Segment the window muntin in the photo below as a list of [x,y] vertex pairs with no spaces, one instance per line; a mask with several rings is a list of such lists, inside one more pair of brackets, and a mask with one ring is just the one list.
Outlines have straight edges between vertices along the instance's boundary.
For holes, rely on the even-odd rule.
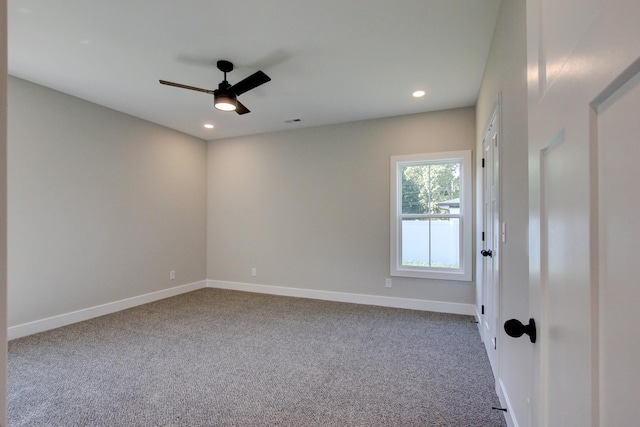
[[405,156],[392,156],[391,161],[391,276],[399,276],[456,280],[471,280],[471,151],[466,151],[424,154]]

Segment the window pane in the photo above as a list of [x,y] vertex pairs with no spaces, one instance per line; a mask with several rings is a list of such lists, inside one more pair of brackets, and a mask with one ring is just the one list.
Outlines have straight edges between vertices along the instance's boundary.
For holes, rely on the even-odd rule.
[[454,162],[432,163],[426,162],[422,164],[402,165],[400,169],[402,180],[402,214],[437,214],[460,213],[460,162]]
[[433,218],[422,218],[420,219],[402,219],[401,239],[402,243],[401,254],[401,265],[407,267],[424,267],[460,269],[460,218],[443,219]]
[[426,193],[429,187],[425,184],[428,182],[428,167],[425,165],[420,165],[416,166],[401,166],[402,186],[402,214],[421,214],[428,213],[427,208],[427,200],[428,196]]
[[456,269],[460,268],[460,222],[459,218],[450,218],[448,219],[431,219],[431,267],[442,268],[451,268]]
[[409,266],[428,267],[430,260],[429,242],[430,238],[429,227],[429,219],[404,219],[402,222],[402,248],[401,252],[402,256],[401,264],[404,266]]

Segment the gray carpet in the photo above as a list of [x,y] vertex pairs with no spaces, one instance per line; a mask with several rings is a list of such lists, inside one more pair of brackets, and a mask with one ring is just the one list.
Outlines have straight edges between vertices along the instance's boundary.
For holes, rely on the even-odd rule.
[[505,426],[503,414],[490,408],[498,404],[488,360],[471,317],[210,289],[205,289],[9,342],[9,426],[383,426]]

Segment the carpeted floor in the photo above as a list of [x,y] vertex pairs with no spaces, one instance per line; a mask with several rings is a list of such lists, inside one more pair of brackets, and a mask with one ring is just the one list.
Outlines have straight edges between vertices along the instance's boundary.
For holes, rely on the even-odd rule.
[[505,426],[503,414],[490,407],[499,406],[487,357],[471,317],[210,289],[204,289],[51,331],[9,342],[9,427],[22,426],[342,426]]

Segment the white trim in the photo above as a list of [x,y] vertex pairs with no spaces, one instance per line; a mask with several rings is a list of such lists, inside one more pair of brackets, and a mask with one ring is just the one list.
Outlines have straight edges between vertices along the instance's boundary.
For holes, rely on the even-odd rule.
[[8,339],[11,340],[57,328],[98,317],[207,287],[285,296],[351,303],[398,308],[476,316],[476,305],[457,303],[370,295],[307,289],[245,283],[211,280],[204,280],[163,290],[71,312],[14,326],[8,328]]
[[206,287],[207,281],[201,281],[175,287],[129,298],[84,309],[14,326],[8,328],[8,339],[10,340],[57,328],[71,324],[87,320],[104,315],[113,313],[148,303],[196,290]]
[[511,403],[501,379],[497,382],[496,391],[500,401],[501,405],[507,409],[507,412],[504,413],[505,419],[508,427],[520,427],[516,419],[512,417],[513,412]]
[[482,316],[481,311],[477,305],[474,305],[475,312],[475,316],[481,340],[483,343],[485,338],[483,334],[482,321]]
[[[431,279],[466,281],[472,281],[472,256],[473,202],[473,157],[472,150],[454,151],[390,156],[390,275],[396,277],[409,277]],[[459,161],[461,166],[460,196],[461,201],[460,224],[460,268],[452,271],[446,269],[409,267],[400,265],[401,239],[401,202],[402,186],[399,171],[400,165],[421,164],[428,162],[447,162],[450,161]]]
[[469,304],[435,301],[402,298],[370,295],[318,290],[266,285],[234,282],[213,280],[207,280],[207,287],[275,295],[306,298],[369,305],[446,313],[468,315],[473,316],[476,312],[475,304]]

